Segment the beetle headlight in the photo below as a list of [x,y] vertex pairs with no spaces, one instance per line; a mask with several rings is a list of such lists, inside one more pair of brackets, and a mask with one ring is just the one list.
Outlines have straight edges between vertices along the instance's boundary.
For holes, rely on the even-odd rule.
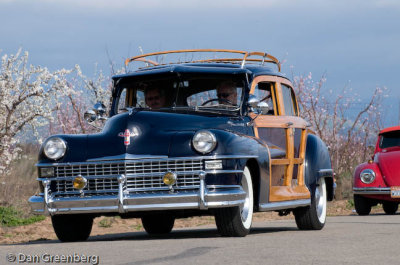
[[364,169],[360,174],[360,178],[363,183],[368,184],[372,183],[375,179],[376,175],[374,171],[371,169]]
[[200,153],[205,154],[211,152],[215,147],[217,143],[216,137],[215,136],[212,132],[205,130],[201,130],[196,132],[192,140],[193,147]]
[[51,159],[56,160],[64,156],[66,151],[66,144],[64,140],[60,138],[56,137],[54,137],[47,140],[44,146],[44,152],[47,157]]

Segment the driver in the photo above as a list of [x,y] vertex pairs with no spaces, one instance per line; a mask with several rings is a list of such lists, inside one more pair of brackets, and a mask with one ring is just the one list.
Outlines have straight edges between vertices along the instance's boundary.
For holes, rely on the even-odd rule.
[[159,109],[163,107],[165,107],[165,97],[160,89],[156,87],[151,87],[145,90],[145,101],[147,106],[151,108],[149,109]]
[[219,84],[216,89],[218,99],[222,99],[218,102],[221,104],[225,104],[228,103],[234,105],[238,104],[237,103],[237,95],[236,84],[232,81],[224,81]]

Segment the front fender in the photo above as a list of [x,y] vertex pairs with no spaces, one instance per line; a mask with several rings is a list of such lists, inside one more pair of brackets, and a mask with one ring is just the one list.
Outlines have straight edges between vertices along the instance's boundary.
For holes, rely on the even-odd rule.
[[334,194],[334,185],[333,172],[331,164],[331,161],[328,149],[324,142],[317,136],[310,133],[307,138],[306,152],[305,161],[305,182],[307,186],[312,193],[312,197],[315,190],[316,184],[321,177],[325,178],[327,190],[328,200],[333,200]]
[[[382,177],[382,174],[379,168],[378,164],[373,162],[374,163],[363,163],[357,166],[354,172],[353,181],[353,187],[358,188],[375,187],[379,187],[379,188],[383,187],[387,187],[387,186]],[[374,171],[376,176],[374,181],[370,184],[366,184],[361,181],[360,177],[360,173],[366,169],[370,169]]]
[[49,138],[58,137],[62,139],[66,142],[67,149],[65,155],[61,158],[57,160],[52,160],[48,158],[44,153],[44,143],[41,147],[38,156],[38,163],[61,163],[70,162],[85,161],[87,157],[87,146],[88,142],[87,139],[88,135],[53,135],[46,139],[45,143]]
[[[223,163],[224,169],[243,170],[245,166],[248,166],[251,172],[253,183],[253,189],[255,193],[255,204],[268,202],[269,192],[269,170],[270,152],[267,145],[254,137],[228,131],[212,129],[211,131],[215,134],[218,142],[215,150],[209,154],[204,154],[207,156],[217,157],[229,156],[238,157],[235,159],[226,159]],[[193,131],[185,131],[183,132],[177,132],[172,138],[169,156],[174,157],[198,156],[202,155],[194,150],[191,141],[195,132]],[[226,176],[220,175],[207,180],[207,185],[218,184],[230,184],[234,181],[238,184],[241,180],[242,174],[237,174],[232,181],[231,176]]]

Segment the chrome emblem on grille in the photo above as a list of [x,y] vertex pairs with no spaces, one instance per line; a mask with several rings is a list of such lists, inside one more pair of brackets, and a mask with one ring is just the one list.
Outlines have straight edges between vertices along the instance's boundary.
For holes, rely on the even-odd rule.
[[130,138],[133,137],[137,136],[139,135],[139,131],[137,127],[133,127],[131,132],[129,129],[126,129],[125,132],[121,132],[117,135],[120,137],[124,137],[124,145],[128,146],[130,143]]

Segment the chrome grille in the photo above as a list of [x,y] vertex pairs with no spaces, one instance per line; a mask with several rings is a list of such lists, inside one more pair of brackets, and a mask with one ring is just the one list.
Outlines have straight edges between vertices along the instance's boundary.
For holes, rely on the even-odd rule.
[[[114,191],[118,192],[118,182],[116,178],[97,178],[95,179],[88,179],[87,182],[87,186],[82,190],[85,192],[95,192]],[[55,192],[65,193],[72,192],[76,192],[77,190],[73,188],[72,180],[60,180],[56,182],[55,188]]]
[[199,159],[169,159],[155,160],[148,159],[144,160],[124,161],[113,161],[102,163],[93,163],[69,165],[59,165],[55,167],[55,176],[60,180],[56,180],[54,192],[62,193],[77,192],[73,187],[72,182],[72,178],[81,175],[88,179],[87,187],[82,191],[98,193],[113,191],[118,191],[118,183],[117,176],[124,174],[127,178],[126,184],[125,188],[129,191],[139,191],[164,190],[169,188],[163,183],[162,178],[165,173],[169,171],[175,172],[178,176],[177,183],[173,186],[179,189],[195,189],[199,187],[200,183],[199,175],[203,168],[203,162]]
[[[163,183],[162,176],[152,176],[148,177],[132,177],[127,179],[127,186],[128,190],[142,191],[150,189],[151,190],[166,190],[170,188]],[[198,188],[200,184],[199,174],[193,174],[191,175],[185,175],[179,176],[178,174],[177,182],[173,187],[182,188],[187,188],[185,189],[194,188]]]
[[117,164],[109,163],[103,164],[87,164],[59,166],[55,167],[55,177],[74,177],[78,175],[87,176],[99,176],[118,175],[125,174],[125,163],[115,163]]

